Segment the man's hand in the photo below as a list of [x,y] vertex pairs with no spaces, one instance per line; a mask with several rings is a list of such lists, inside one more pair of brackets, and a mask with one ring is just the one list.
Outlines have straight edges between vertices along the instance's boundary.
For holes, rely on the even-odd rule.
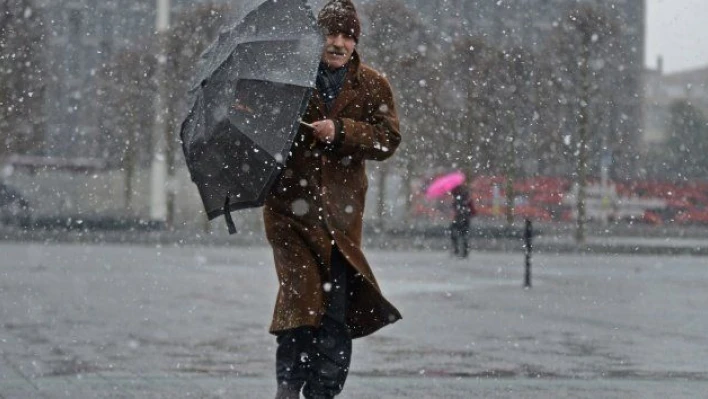
[[335,125],[333,121],[329,119],[325,119],[327,120],[317,121],[312,123],[313,131],[314,136],[319,140],[325,143],[329,144],[333,142],[335,137]]

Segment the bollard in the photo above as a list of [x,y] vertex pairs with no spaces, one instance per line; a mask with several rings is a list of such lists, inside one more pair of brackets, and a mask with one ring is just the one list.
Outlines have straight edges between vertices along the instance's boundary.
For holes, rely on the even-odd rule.
[[524,235],[525,249],[525,267],[524,288],[531,288],[531,266],[532,244],[533,233],[532,224],[530,220],[526,218],[525,225]]

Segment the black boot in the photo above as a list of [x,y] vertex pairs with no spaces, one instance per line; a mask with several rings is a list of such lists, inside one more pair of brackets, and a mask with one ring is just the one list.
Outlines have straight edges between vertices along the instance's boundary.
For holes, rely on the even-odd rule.
[[278,389],[276,399],[299,399],[299,394],[305,382],[309,377],[310,370],[309,359],[310,346],[313,339],[313,329],[309,327],[301,327],[286,331],[280,334],[277,339],[278,346],[276,352],[276,377],[278,384]]

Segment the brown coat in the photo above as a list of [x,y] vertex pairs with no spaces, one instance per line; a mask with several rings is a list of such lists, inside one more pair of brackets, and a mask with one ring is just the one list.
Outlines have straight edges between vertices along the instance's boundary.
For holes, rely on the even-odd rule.
[[394,153],[400,142],[399,123],[390,86],[385,78],[368,66],[361,64],[355,51],[343,87],[329,113],[319,93],[314,93],[303,119],[306,123],[326,119],[335,119],[340,130],[334,144],[326,145],[316,140],[307,126],[301,128],[280,178],[266,200],[264,211],[266,235],[273,249],[276,270],[280,284],[270,331],[275,334],[281,331],[301,326],[318,326],[327,307],[328,300],[323,284],[328,280],[332,247],[336,245],[357,274],[351,283],[353,291],[346,320],[354,338],[365,336],[401,318],[400,313],[382,295],[372,271],[361,249],[363,213],[368,184],[365,165],[366,160],[385,160]]

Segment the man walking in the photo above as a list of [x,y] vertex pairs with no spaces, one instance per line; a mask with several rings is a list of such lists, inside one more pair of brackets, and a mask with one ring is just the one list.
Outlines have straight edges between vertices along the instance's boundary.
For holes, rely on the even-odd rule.
[[392,156],[401,141],[398,118],[390,85],[382,75],[362,63],[356,50],[361,28],[355,7],[350,0],[332,0],[325,5],[318,15],[318,23],[327,37],[316,82],[317,90],[310,101],[292,151],[279,180],[274,186],[265,203],[264,218],[267,238],[272,247],[279,286],[270,332],[277,336],[276,369],[278,399],[298,399],[301,391],[307,399],[333,398],[342,391],[349,369],[352,339],[365,336],[401,318],[399,311],[384,298],[361,248],[364,206],[367,188],[366,161],[384,161]]

